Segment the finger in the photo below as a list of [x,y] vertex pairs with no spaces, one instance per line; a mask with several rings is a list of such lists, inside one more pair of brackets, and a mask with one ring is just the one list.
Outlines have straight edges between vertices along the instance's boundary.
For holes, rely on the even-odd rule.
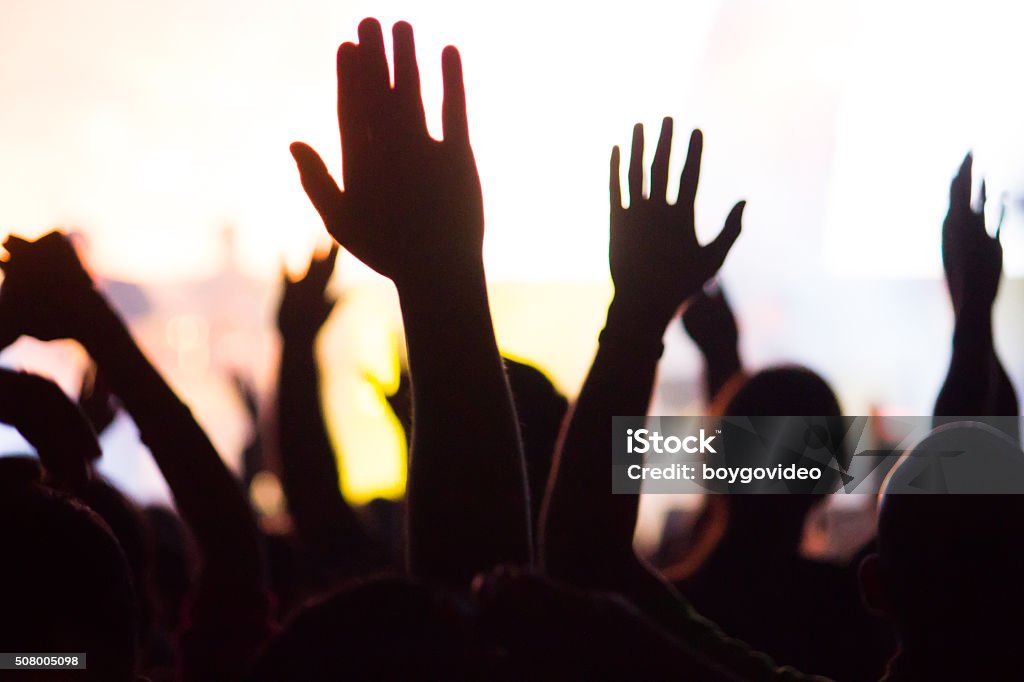
[[1000,212],[998,221],[995,232],[995,239],[998,243],[1000,241],[1001,229],[1005,219],[1007,208],[1005,192],[1000,201]]
[[323,161],[316,151],[304,143],[296,142],[291,145],[290,149],[299,171],[302,186],[330,232],[337,238],[335,230],[344,230],[347,223],[342,217],[344,202],[344,196],[327,169]]
[[390,79],[381,26],[375,18],[365,18],[359,25],[358,30],[360,58],[360,65],[364,72],[364,83],[367,89],[367,93],[372,95],[376,98],[383,99],[390,89]]
[[622,202],[620,178],[620,150],[617,145],[612,148],[610,163],[610,172],[609,185],[610,203],[612,212],[622,209]]
[[360,71],[358,49],[353,43],[347,42],[340,46],[337,55],[338,105],[339,130],[342,149],[343,171],[343,180],[347,188],[356,174],[365,146],[363,142],[366,137],[366,103],[359,90],[358,81]]
[[3,246],[12,256],[24,249],[24,247],[29,246],[31,242],[15,235],[9,235],[5,241]]
[[970,210],[970,201],[972,178],[972,171],[973,157],[971,152],[968,152],[951,184],[950,191],[950,211],[959,213],[966,210]]
[[662,127],[651,170],[651,182],[650,195],[651,199],[661,202],[667,199],[668,174],[673,127],[673,121],[671,117],[664,117]]
[[416,58],[413,30],[410,24],[403,21],[395,24],[393,28],[395,96],[402,116],[408,119],[417,131],[426,131],[425,117],[421,94],[420,80]]
[[630,206],[637,204],[642,198],[643,172],[644,132],[642,123],[638,123],[634,126],[632,139],[630,163],[627,176]]
[[704,248],[711,270],[711,275],[715,274],[721,267],[729,251],[740,234],[742,228],[741,219],[747,201],[740,201],[731,210],[719,235],[709,244]]
[[443,88],[442,121],[444,141],[467,145],[469,144],[468,127],[462,66],[458,50],[453,46],[447,46],[442,53]]
[[687,206],[691,211],[695,201],[699,180],[703,141],[702,130],[696,129],[691,132],[688,148],[687,155],[681,175],[677,204]]
[[334,272],[339,246],[336,241],[332,243],[327,252],[318,252],[315,259],[316,265],[316,273],[319,281],[324,285],[328,282]]

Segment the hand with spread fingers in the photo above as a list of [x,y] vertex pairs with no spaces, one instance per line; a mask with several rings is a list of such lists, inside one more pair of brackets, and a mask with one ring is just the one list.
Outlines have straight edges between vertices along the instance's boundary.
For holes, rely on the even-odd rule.
[[326,253],[313,255],[304,276],[293,280],[285,273],[282,296],[278,309],[277,326],[283,337],[292,338],[313,339],[327,320],[337,301],[326,293],[327,285],[334,271],[338,252],[338,245],[334,243]]
[[662,330],[681,305],[718,271],[741,230],[741,219],[745,201],[740,201],[733,207],[720,234],[709,244],[700,246],[695,233],[694,205],[699,177],[703,139],[701,131],[694,130],[690,138],[686,161],[682,173],[677,201],[673,204],[667,200],[668,171],[673,125],[672,118],[665,118],[650,172],[650,195],[643,195],[643,166],[644,130],[640,123],[634,127],[628,177],[629,208],[623,208],[619,181],[620,155],[618,147],[612,149],[610,175],[610,265],[617,298],[657,316]]
[[2,263],[5,279],[0,292],[0,332],[5,346],[24,334],[46,341],[68,338],[79,339],[90,328],[89,311],[99,298],[90,276],[82,264],[70,240],[60,232],[54,231],[32,242],[14,235],[9,236],[3,245],[10,257]]
[[441,273],[482,268],[483,214],[480,184],[468,134],[461,62],[457,48],[447,46],[442,55],[444,94],[442,115],[444,140],[431,139],[426,128],[412,28],[402,21],[393,27],[395,84],[391,86],[380,23],[368,18],[359,25],[359,44],[343,43],[338,50],[338,110],[343,159],[343,190],[339,188],[316,151],[301,142],[290,147],[299,169],[303,186],[334,239],[365,263],[400,286],[428,283]]

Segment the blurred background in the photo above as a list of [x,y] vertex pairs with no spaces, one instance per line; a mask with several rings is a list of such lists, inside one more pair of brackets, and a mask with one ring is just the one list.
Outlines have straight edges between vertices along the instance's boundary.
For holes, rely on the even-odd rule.
[[[340,156],[335,113],[334,52],[365,16],[414,24],[429,126],[440,134],[440,51],[449,42],[463,54],[471,134],[483,185],[487,222],[486,260],[499,343],[506,354],[537,364],[571,397],[589,364],[611,290],[607,267],[607,159],[612,144],[628,145],[632,123],[646,123],[650,158],[662,115],[675,117],[679,153],[692,126],[705,130],[705,149],[697,216],[702,239],[714,236],[735,200],[748,199],[743,234],[720,275],[740,320],[743,355],[751,369],[784,360],[805,363],[833,382],[847,413],[928,414],[947,366],[952,321],[941,276],[939,240],[950,180],[968,149],[975,151],[975,176],[987,178],[991,226],[1004,208],[1005,276],[997,311],[997,344],[1018,390],[1024,383],[1024,290],[1024,160],[1018,42],[1024,6],[1000,0],[947,3],[869,0],[716,0],[603,4],[531,0],[498,6],[461,0],[367,2],[200,0],[140,3],[129,0],[3,0],[0,20],[0,234],[39,235],[58,226],[76,232],[82,252],[153,358],[188,402],[227,460],[235,467],[251,427],[230,378],[237,373],[255,385],[269,408],[278,348],[272,322],[282,266],[297,272],[327,236],[299,184],[287,145],[298,138],[315,146],[340,177]],[[404,484],[404,445],[382,395],[396,385],[403,343],[392,286],[343,253],[333,285],[345,298],[320,341],[326,405],[343,463],[345,489],[355,502],[400,495]],[[164,500],[167,491],[123,416],[105,436],[104,471],[142,502]],[[700,362],[680,328],[669,330],[654,413],[699,412]],[[21,341],[0,355],[3,364],[42,371],[75,393],[85,361],[77,347]],[[0,453],[25,447],[13,432],[3,431]],[[682,167],[683,153],[672,157],[673,177]]]

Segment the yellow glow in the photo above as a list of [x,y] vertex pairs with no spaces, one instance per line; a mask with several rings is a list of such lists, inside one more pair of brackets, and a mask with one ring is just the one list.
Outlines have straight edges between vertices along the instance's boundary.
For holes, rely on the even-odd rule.
[[[748,199],[743,234],[722,273],[742,320],[745,349],[752,364],[798,359],[831,372],[860,404],[883,395],[926,410],[946,348],[915,354],[915,363],[871,347],[881,380],[866,379],[865,358],[838,349],[822,328],[858,333],[858,322],[822,321],[835,275],[936,275],[938,234],[951,172],[972,145],[993,189],[1020,192],[1024,178],[1013,164],[1024,151],[1019,119],[1017,35],[1024,10],[1003,0],[954,5],[896,0],[700,0],[672,3],[650,0],[600,4],[533,0],[499,6],[466,0],[297,0],[287,3],[205,0],[142,3],[135,0],[4,0],[0,27],[0,230],[34,237],[58,225],[82,229],[97,273],[147,285],[157,311],[133,328],[231,460],[249,431],[224,377],[227,370],[242,368],[269,394],[275,355],[272,311],[282,262],[295,272],[326,235],[299,184],[287,145],[297,139],[311,143],[340,174],[333,57],[340,41],[355,39],[358,20],[373,15],[387,27],[400,18],[414,24],[429,127],[440,134],[440,52],[450,42],[462,50],[472,140],[482,180],[487,220],[485,255],[499,340],[503,351],[535,361],[570,395],[575,393],[591,359],[610,290],[607,266],[607,160],[613,143],[627,148],[633,122],[648,125],[647,161],[662,115],[677,119],[672,176],[678,176],[687,129],[700,125],[707,133],[697,213],[700,237],[712,236],[737,198]],[[334,284],[350,296],[321,340],[327,410],[342,458],[344,490],[357,500],[398,495],[404,486],[405,446],[372,383],[394,388],[401,345],[397,307],[390,286],[344,253]],[[1024,237],[1018,214],[1004,231],[1008,274],[1024,273]],[[937,304],[899,332],[908,344],[933,340]],[[673,377],[694,378],[700,370],[695,352],[681,351],[662,363]],[[239,272],[224,280],[223,226],[236,228]],[[888,320],[905,321],[898,297],[886,296]],[[1019,347],[1024,332],[1018,324],[1005,347]],[[73,362],[61,379],[74,390]]]

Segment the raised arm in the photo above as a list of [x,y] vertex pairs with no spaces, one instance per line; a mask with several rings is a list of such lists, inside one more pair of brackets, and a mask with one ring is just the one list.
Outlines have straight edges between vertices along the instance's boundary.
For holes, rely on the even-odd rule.
[[716,273],[740,231],[743,201],[734,206],[719,237],[704,247],[697,242],[694,224],[694,208],[703,138],[699,130],[692,133],[677,202],[671,205],[666,198],[672,119],[665,119],[651,170],[650,198],[643,195],[643,127],[638,124],[634,130],[628,180],[630,207],[623,209],[619,186],[619,149],[612,150],[610,182],[611,206],[609,260],[615,289],[596,355],[572,414],[558,453],[543,520],[542,547],[545,568],[557,577],[596,588],[615,589],[604,581],[618,581],[634,562],[632,543],[637,514],[638,497],[610,494],[611,454],[609,440],[612,416],[646,415],[665,329],[679,307]]
[[500,563],[530,563],[531,556],[524,470],[515,415],[493,332],[482,261],[483,215],[480,185],[469,140],[460,56],[453,46],[443,52],[443,141],[432,140],[426,129],[411,26],[403,22],[394,25],[395,84],[391,88],[380,23],[369,18],[359,25],[359,44],[343,43],[338,52],[339,121],[342,141],[344,192],[337,186],[317,153],[301,142],[291,145],[304,187],[332,236],[355,256],[397,285],[407,342],[413,394],[413,428],[408,485],[408,529],[410,569],[416,576],[465,586],[473,575]]
[[268,606],[265,594],[258,531],[241,489],[190,412],[140,350],[121,319],[94,286],[66,237],[55,231],[32,243],[11,236],[4,246],[10,252],[0,303],[18,323],[17,331],[45,340],[69,338],[79,341],[90,354],[135,423],[173,493],[177,507],[195,537],[203,557],[198,590],[192,600],[189,629],[185,634],[185,679],[237,680],[266,635]]
[[942,249],[944,270],[954,312],[954,328],[950,366],[944,383],[937,399],[934,412],[936,416],[1015,416],[1019,414],[1016,395],[994,346],[992,312],[1002,273],[1002,249],[998,232],[994,238],[989,236],[984,221],[984,183],[982,187],[982,210],[976,212],[971,208],[972,157],[969,153],[951,184],[949,209],[942,229]]
[[315,353],[315,340],[337,301],[327,295],[326,288],[335,266],[338,248],[335,243],[328,253],[313,256],[304,276],[295,280],[285,277],[276,323],[283,342],[278,380],[277,409],[278,444],[282,470],[282,481],[296,533],[305,555],[320,578],[328,580],[362,572],[370,558],[371,544],[352,509],[342,495],[335,453],[328,435],[321,402],[319,371]]
[[[623,208],[619,188],[619,150],[612,150],[610,182],[611,205],[609,261],[615,290],[594,360],[571,416],[556,458],[542,519],[541,546],[543,569],[552,576],[584,588],[620,592],[704,659],[739,680],[809,679],[792,670],[776,668],[772,660],[725,636],[712,624],[700,617],[667,581],[635,554],[632,543],[640,496],[611,493],[611,417],[646,415],[665,329],[680,306],[717,272],[740,231],[744,201],[734,205],[720,234],[710,244],[701,247],[695,235],[694,210],[703,140],[699,129],[692,132],[677,201],[671,205],[666,198],[672,120],[666,118],[651,169],[650,196],[643,196],[643,127],[635,126],[628,175],[630,208]],[[681,676],[701,674],[680,657]]]

